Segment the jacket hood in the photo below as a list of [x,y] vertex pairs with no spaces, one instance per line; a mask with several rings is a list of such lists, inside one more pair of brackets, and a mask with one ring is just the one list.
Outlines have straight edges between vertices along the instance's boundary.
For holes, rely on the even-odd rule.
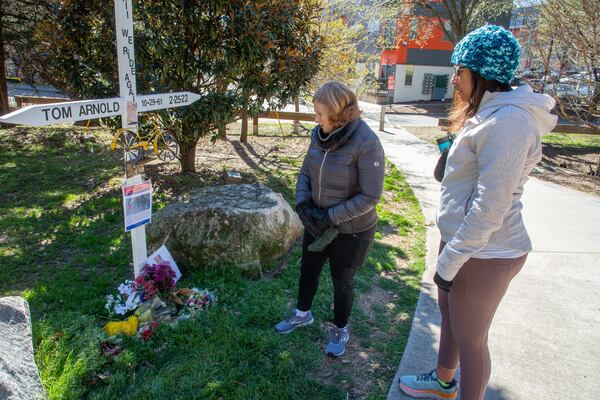
[[542,132],[550,132],[556,125],[558,120],[557,116],[549,113],[555,105],[555,101],[550,95],[535,93],[529,85],[523,85],[509,92],[486,92],[483,97],[477,114],[472,118],[477,122],[482,121],[503,106],[512,106],[521,108],[527,111],[536,121],[539,125]]

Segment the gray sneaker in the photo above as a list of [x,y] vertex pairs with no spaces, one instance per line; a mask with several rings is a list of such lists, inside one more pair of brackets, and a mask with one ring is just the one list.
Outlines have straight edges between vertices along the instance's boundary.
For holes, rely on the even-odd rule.
[[406,375],[400,377],[399,384],[402,391],[412,397],[419,398],[426,398],[446,400],[457,399],[457,386],[455,378],[450,383],[448,387],[442,387],[438,380],[435,369],[431,372],[419,375]]
[[349,340],[349,327],[347,326],[344,328],[340,328],[334,325],[330,331],[330,335],[328,344],[326,349],[326,353],[331,356],[337,357],[342,355],[345,351],[346,344]]
[[296,315],[296,314],[294,309],[293,315],[283,321],[279,322],[275,327],[276,332],[282,334],[286,334],[291,332],[295,329],[302,326],[308,325],[313,323],[314,321],[311,311],[309,311],[304,317],[300,317]]

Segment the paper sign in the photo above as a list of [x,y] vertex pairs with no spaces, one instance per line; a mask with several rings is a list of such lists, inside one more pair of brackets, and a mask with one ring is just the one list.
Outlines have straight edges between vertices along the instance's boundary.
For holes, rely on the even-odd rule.
[[147,259],[146,263],[150,265],[154,265],[158,264],[162,262],[168,262],[172,268],[175,272],[176,276],[176,281],[178,281],[182,275],[179,269],[171,255],[165,245],[163,245],[156,251]]
[[125,230],[129,231],[135,228],[146,224],[151,221],[152,205],[152,189],[150,181],[149,180],[136,184],[122,186],[125,223]]

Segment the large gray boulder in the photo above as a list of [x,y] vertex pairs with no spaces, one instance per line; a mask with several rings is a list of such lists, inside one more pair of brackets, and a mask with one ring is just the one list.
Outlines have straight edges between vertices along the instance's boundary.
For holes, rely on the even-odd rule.
[[148,243],[151,248],[156,248],[165,243],[178,265],[189,270],[212,267],[221,264],[237,265],[246,276],[254,278],[261,277],[263,268],[270,266],[287,252],[304,230],[297,215],[281,195],[260,184],[236,184],[202,188],[188,196],[186,200],[168,205],[154,214],[152,222],[147,228]]
[[15,400],[44,399],[45,395],[33,354],[32,337],[28,303],[21,297],[5,297],[0,299],[0,399]]

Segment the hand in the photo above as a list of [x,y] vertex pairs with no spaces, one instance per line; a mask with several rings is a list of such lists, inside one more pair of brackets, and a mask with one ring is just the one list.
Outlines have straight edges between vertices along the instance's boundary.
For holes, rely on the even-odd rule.
[[447,281],[445,280],[436,272],[433,279],[437,286],[442,290],[446,292],[449,292],[452,285],[452,281]]
[[311,217],[309,216],[308,211],[311,207],[313,203],[307,202],[301,202],[296,207],[296,211],[304,227],[308,232],[311,236],[316,237],[320,236],[322,232],[315,224]]
[[295,209],[298,214],[300,214],[301,210],[312,207],[313,205],[312,201],[310,200],[306,200],[301,202],[296,205]]
[[334,225],[329,217],[328,213],[326,209],[320,209],[315,207],[311,207],[307,209],[307,213],[310,218],[313,222],[316,227],[321,231],[323,231],[330,227]]

